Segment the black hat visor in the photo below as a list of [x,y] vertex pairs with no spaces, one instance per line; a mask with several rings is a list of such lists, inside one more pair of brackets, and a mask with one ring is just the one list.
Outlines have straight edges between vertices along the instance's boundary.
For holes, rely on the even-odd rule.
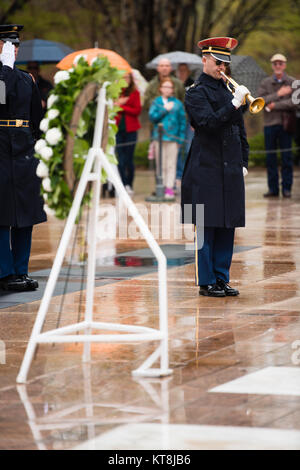
[[229,63],[231,62],[231,58],[230,55],[224,54],[217,52],[219,53],[213,52],[210,53],[215,60],[219,60],[225,63]]

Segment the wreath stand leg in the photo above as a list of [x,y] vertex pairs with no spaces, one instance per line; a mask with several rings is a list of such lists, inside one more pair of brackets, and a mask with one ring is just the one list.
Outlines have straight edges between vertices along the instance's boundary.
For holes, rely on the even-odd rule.
[[[95,342],[127,343],[142,341],[158,341],[159,345],[140,367],[132,372],[133,376],[140,377],[157,377],[169,375],[173,372],[169,369],[168,348],[167,288],[167,275],[166,258],[124,187],[120,179],[109,162],[101,146],[106,100],[106,82],[99,92],[93,145],[90,149],[66,224],[51,271],[30,338],[17,379],[17,383],[26,383],[28,372],[38,343],[84,343],[83,361],[87,363],[90,359],[90,343]],[[100,196],[102,166],[118,192],[119,197],[127,208],[158,261],[159,299],[159,329],[144,327],[93,321],[93,314],[96,261],[96,232],[97,212]],[[88,265],[85,321],[41,333],[48,309],[63,261],[86,188],[90,181],[93,186],[93,198],[92,213],[90,223],[90,242],[88,250]],[[122,334],[92,334],[92,330],[101,330],[118,331]],[[159,359],[161,367],[157,368],[151,367]],[[74,334],[82,330],[85,334]]]

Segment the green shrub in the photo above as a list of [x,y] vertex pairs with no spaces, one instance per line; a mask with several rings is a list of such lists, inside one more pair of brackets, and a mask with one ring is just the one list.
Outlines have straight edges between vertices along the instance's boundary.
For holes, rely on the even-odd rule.
[[139,142],[136,145],[134,155],[134,162],[137,167],[149,168],[148,151],[150,141],[148,139],[147,141]]
[[250,145],[249,154],[249,167],[257,166],[261,166],[265,167],[266,165],[265,149],[264,144],[264,137],[263,133],[260,133],[248,139],[249,147]]
[[[251,167],[255,166],[259,166],[266,167],[266,156],[264,144],[264,137],[263,133],[260,133],[248,139],[249,147],[250,145],[249,160],[249,166]],[[277,152],[278,165],[281,160],[280,152]],[[292,143],[292,148],[296,147],[294,140]],[[296,152],[297,151],[293,150],[293,156],[295,159]]]

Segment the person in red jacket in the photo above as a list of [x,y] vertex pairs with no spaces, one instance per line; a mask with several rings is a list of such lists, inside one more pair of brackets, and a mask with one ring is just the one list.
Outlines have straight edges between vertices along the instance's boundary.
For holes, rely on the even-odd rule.
[[127,81],[128,86],[122,90],[121,97],[114,103],[123,109],[116,116],[116,123],[118,127],[118,131],[116,137],[118,164],[120,175],[123,183],[128,193],[133,195],[134,163],[133,159],[135,146],[137,139],[137,131],[141,126],[138,117],[141,112],[140,92],[136,89],[131,72],[122,77]]

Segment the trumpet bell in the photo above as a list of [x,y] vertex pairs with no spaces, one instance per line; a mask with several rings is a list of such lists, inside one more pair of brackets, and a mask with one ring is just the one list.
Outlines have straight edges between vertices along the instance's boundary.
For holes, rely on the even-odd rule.
[[[249,109],[250,113],[255,114],[259,112],[263,109],[265,104],[265,100],[261,97],[255,98],[250,95],[251,94],[246,94],[245,98],[249,103]],[[230,77],[229,77],[222,71],[221,70],[221,74],[226,80],[226,84],[228,89],[233,93],[234,93],[235,89],[239,86],[237,82]],[[233,88],[232,90],[229,85],[230,84],[231,84]]]
[[261,97],[254,98],[250,95],[247,95],[247,98],[250,104],[249,105],[249,109],[250,113],[254,114],[258,113],[264,108],[265,104],[265,100]]

